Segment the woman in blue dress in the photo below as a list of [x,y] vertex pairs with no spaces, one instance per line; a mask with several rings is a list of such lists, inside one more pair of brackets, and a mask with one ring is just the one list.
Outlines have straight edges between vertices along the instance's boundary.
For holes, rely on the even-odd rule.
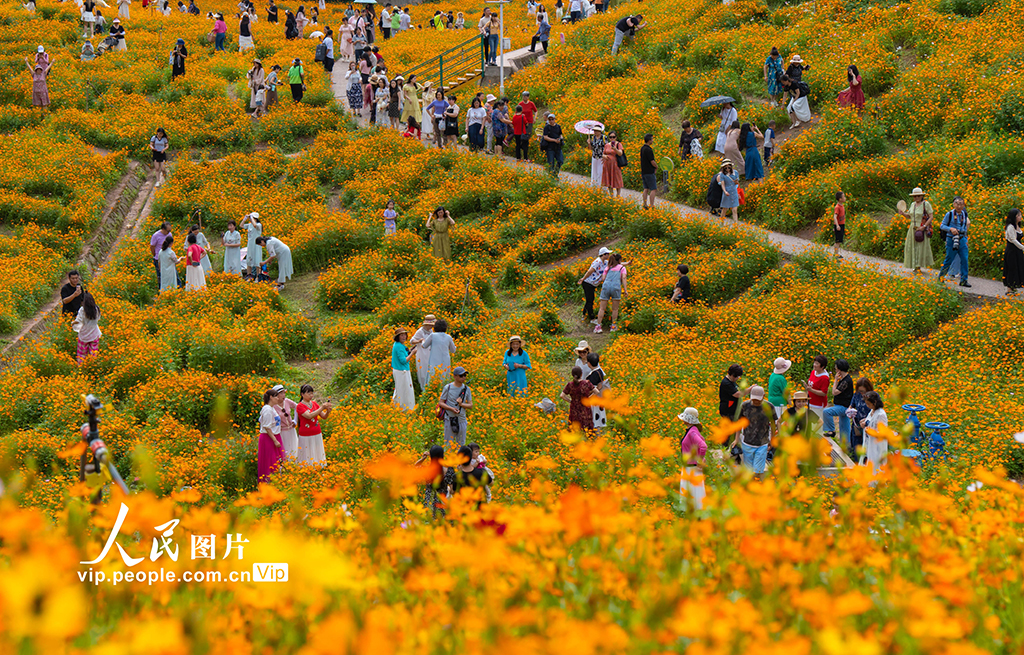
[[159,256],[160,270],[160,292],[176,289],[178,288],[177,265],[183,258],[179,258],[171,247],[174,241],[173,236],[168,235],[163,242]]
[[770,54],[765,60],[764,69],[764,75],[769,97],[773,105],[777,103],[783,91],[781,84],[779,80],[784,73],[783,69],[781,56],[777,47],[772,47]]
[[739,204],[738,189],[738,173],[734,172],[731,160],[727,159],[723,159],[721,165],[721,170],[716,176],[717,182],[721,185],[722,191],[722,197],[720,206],[723,210],[731,208],[732,212],[733,220],[738,222],[738,208]]
[[752,126],[748,122],[742,125],[738,142],[744,153],[745,171],[745,176],[748,182],[753,181],[761,181],[764,177],[764,173],[762,161],[757,139],[759,138],[763,139],[763,135],[756,126]]
[[249,275],[254,276],[259,271],[263,256],[263,251],[262,246],[256,243],[257,238],[262,237],[262,225],[259,221],[260,215],[256,212],[252,212],[244,217],[240,228],[247,230],[248,234],[247,244],[246,263],[247,271]]
[[513,397],[527,395],[527,382],[526,371],[532,368],[529,356],[522,348],[522,338],[514,335],[509,340],[509,348],[503,359],[503,365],[507,371],[506,375],[509,395]]
[[237,231],[235,221],[229,221],[227,225],[227,231],[223,234],[222,243],[225,252],[224,261],[224,272],[237,275],[241,274],[242,270],[240,254],[241,250],[241,234]]

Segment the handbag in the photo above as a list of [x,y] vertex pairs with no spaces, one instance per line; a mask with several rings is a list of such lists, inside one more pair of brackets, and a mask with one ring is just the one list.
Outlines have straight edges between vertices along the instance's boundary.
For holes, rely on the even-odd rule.
[[438,120],[437,124],[439,132],[440,131],[444,131],[446,128],[446,122],[443,118]]
[[617,155],[617,163],[620,168],[624,168],[628,167],[628,161],[624,153]]
[[922,228],[914,231],[914,237],[916,242],[924,242],[925,232]]

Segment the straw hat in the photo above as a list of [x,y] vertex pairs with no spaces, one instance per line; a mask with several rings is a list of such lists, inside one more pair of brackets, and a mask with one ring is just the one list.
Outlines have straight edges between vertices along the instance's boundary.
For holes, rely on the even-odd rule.
[[422,324],[424,326],[432,326],[436,323],[436,318],[433,314],[429,314],[424,317]]
[[792,395],[791,400],[795,402],[799,400],[809,401],[809,396],[807,392],[800,390],[802,391],[797,391]]
[[690,425],[696,425],[700,423],[699,418],[698,409],[691,407],[687,407],[683,412],[677,415],[678,419]]
[[733,165],[731,160],[729,159],[723,159],[721,163],[720,168],[724,168],[727,166],[731,166]]
[[399,335],[404,334],[408,337],[408,331],[404,328],[398,327],[400,328],[395,329],[393,340],[397,341]]
[[777,374],[782,374],[786,372],[792,366],[792,362],[782,357],[778,357],[773,361],[774,370],[773,372]]
[[519,341],[521,346],[523,341],[523,340],[520,336],[516,335],[512,335],[509,339],[509,344],[510,346],[513,341]]
[[919,187],[915,187],[911,192],[910,194],[912,197],[915,196],[927,196],[928,194]]
[[800,55],[793,55],[791,58],[790,63],[802,63],[803,61]]
[[580,340],[575,350],[577,352],[585,350],[589,350],[589,343],[585,340]]

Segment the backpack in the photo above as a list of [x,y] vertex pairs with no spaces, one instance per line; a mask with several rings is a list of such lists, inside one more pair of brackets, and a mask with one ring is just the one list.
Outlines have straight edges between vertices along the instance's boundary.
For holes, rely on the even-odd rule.
[[706,201],[710,207],[716,209],[720,207],[722,198],[722,191],[720,183],[718,181],[718,175],[716,174],[712,179],[710,183],[706,197]]
[[317,45],[315,52],[314,60],[317,62],[324,62],[327,57],[327,47],[325,43],[321,42],[321,43]]
[[690,152],[691,156],[701,160],[704,156],[702,147],[700,143],[700,139],[695,139],[691,141]]

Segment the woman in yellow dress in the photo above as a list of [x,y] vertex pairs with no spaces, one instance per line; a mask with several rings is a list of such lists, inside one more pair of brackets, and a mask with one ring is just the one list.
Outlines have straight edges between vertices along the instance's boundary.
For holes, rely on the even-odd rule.
[[[931,244],[931,235],[934,212],[929,202],[925,200],[926,193],[919,187],[915,187],[911,193],[913,201],[906,211],[898,212],[910,220],[905,242],[904,257],[904,267],[919,273],[921,269],[933,266],[934,262]],[[921,239],[916,238],[920,232]]]
[[404,101],[404,105],[400,120],[407,123],[410,117],[414,118],[418,126],[422,124],[422,107],[419,95],[419,86],[416,81],[416,75],[414,74],[409,76],[408,81],[403,85],[402,90]]
[[432,248],[434,256],[447,261],[451,261],[451,247],[449,233],[449,227],[455,225],[454,220],[447,209],[440,207],[436,211],[428,217],[426,225],[430,231]]

